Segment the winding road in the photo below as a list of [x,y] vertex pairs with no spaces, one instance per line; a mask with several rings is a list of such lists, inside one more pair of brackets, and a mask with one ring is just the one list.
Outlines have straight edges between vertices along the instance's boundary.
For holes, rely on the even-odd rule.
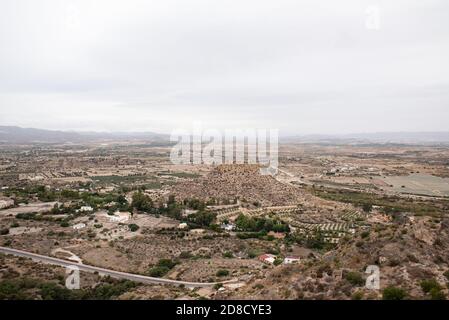
[[[64,267],[75,266],[81,271],[90,272],[92,273],[97,272],[103,275],[108,275],[115,278],[129,280],[147,284],[163,284],[179,286],[182,285],[189,288],[210,288],[218,283],[201,283],[182,281],[160,278],[150,277],[141,275],[122,272],[117,271],[69,261],[52,257],[37,254],[15,249],[4,247],[0,247],[0,253],[8,254],[20,257],[30,258],[34,261],[36,261]],[[231,281],[219,282],[223,284],[236,282],[236,280],[229,280]]]

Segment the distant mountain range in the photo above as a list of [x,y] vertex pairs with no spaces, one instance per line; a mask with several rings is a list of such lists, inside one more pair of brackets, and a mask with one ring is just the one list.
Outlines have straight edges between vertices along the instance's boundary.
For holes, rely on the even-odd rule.
[[301,143],[329,143],[333,144],[337,143],[348,144],[348,143],[359,144],[422,144],[426,145],[431,144],[449,144],[449,132],[381,132],[377,133],[364,133],[352,134],[330,135],[311,135],[293,136],[281,138],[281,142]]
[[116,132],[112,133],[102,132],[82,132],[60,131],[29,128],[23,128],[15,126],[0,126],[0,143],[9,144],[47,143],[79,143],[95,141],[101,141],[138,140],[156,142],[169,142],[169,136],[167,135],[149,132],[138,132],[134,133],[130,132]]
[[[135,140],[156,143],[169,143],[169,135],[150,132],[82,132],[60,131],[30,128],[23,128],[15,126],[0,126],[0,143],[7,144],[57,143],[78,143],[100,141],[130,141]],[[386,132],[382,133],[368,133],[352,134],[330,135],[303,135],[283,137],[279,138],[281,143],[305,143],[356,144],[365,143],[384,144],[388,143],[393,144],[449,144],[449,132]]]

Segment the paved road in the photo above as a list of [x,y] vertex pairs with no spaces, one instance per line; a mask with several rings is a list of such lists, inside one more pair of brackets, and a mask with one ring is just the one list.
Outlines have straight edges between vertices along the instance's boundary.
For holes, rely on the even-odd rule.
[[[32,260],[64,267],[70,266],[74,266],[78,267],[80,271],[84,271],[93,273],[98,272],[99,274],[108,275],[115,278],[121,279],[125,279],[148,284],[165,284],[178,286],[183,285],[190,288],[207,287],[212,287],[217,283],[200,283],[181,281],[159,278],[157,278],[122,272],[102,268],[69,261],[52,257],[40,255],[28,252],[10,248],[0,247],[0,253],[3,253],[32,259]],[[225,283],[230,283],[235,281],[226,281]]]

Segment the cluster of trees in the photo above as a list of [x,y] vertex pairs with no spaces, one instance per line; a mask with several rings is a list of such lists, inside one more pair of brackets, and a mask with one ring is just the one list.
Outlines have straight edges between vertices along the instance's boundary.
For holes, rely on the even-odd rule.
[[16,215],[16,219],[29,220],[43,220],[42,216],[37,214],[38,213],[32,212],[34,213],[19,213]]
[[335,247],[335,245],[327,242],[325,241],[325,237],[323,233],[322,232],[317,230],[312,233],[306,234],[308,235],[303,234],[299,234],[291,235],[288,239],[286,238],[287,242],[289,240],[295,242],[304,246],[310,249],[321,250],[327,250],[331,249]]
[[[178,203],[173,195],[170,195],[166,203],[156,207],[150,197],[139,191],[135,193],[132,198],[131,208],[148,213],[165,215],[178,220],[185,221],[191,224],[204,227],[208,227],[212,226],[214,221],[215,221],[216,215],[206,210],[206,202],[196,199],[184,199],[182,202]],[[190,215],[184,220],[182,216],[182,210],[187,208],[199,211]]]
[[62,202],[78,200],[78,205],[89,205],[95,209],[109,203],[113,202],[117,203],[117,206],[124,210],[128,210],[128,204],[126,198],[120,193],[101,194],[96,192],[80,192],[76,190],[67,189],[59,190],[50,189],[44,186],[30,186],[23,188],[14,188],[6,191],[4,195],[14,198],[16,203],[28,203],[28,200],[36,197],[41,201],[45,202],[58,201]]
[[109,208],[110,210],[114,212],[118,210],[123,211],[129,211],[129,206],[128,202],[123,194],[117,194],[113,193],[107,194],[91,193],[85,192],[80,195],[80,199],[87,205],[91,206],[95,210],[100,207],[104,207],[107,204],[114,203],[116,204]]
[[178,264],[179,263],[170,259],[160,259],[156,265],[152,267],[149,271],[149,275],[152,277],[162,277],[166,274]]
[[383,212],[392,215],[403,212],[411,212],[422,215],[432,216],[436,216],[445,214],[445,201],[429,201],[414,199],[404,199],[397,196],[377,195],[379,194],[361,192],[344,190],[337,190],[321,187],[319,189],[314,187],[311,191],[317,196],[328,200],[341,202],[345,203],[349,203],[361,208],[366,212],[370,212],[373,206],[379,206]]
[[230,274],[228,270],[224,269],[221,269],[217,271],[216,274],[217,277],[225,277],[229,275]]
[[189,215],[187,219],[188,219],[189,222],[199,226],[206,227],[211,227],[216,218],[216,214],[211,212],[205,211],[199,211],[199,212]]
[[134,282],[126,280],[115,280],[109,277],[105,277],[96,287],[77,290],[69,290],[62,283],[54,282],[48,282],[40,280],[27,278],[22,278],[8,279],[0,281],[0,300],[28,300],[40,298],[47,300],[108,300],[117,297],[139,285]]
[[176,202],[175,197],[171,195],[169,197],[167,203],[159,205],[158,207],[153,203],[152,199],[141,191],[139,191],[133,194],[132,201],[130,206],[132,210],[142,211],[143,212],[153,214],[159,214],[168,216],[175,219],[181,220],[182,216],[182,211],[183,205]]
[[131,208],[139,211],[150,212],[154,207],[152,199],[147,195],[140,191],[135,193],[134,193],[132,197]]
[[175,197],[172,195],[170,195],[166,204],[166,205],[161,206],[158,213],[162,214],[175,219],[180,220],[182,219],[182,210],[183,206],[181,204],[177,203]]
[[271,231],[278,232],[289,232],[290,230],[289,226],[285,222],[278,220],[266,218],[254,217],[250,217],[240,214],[235,222],[238,229],[242,231],[249,232],[263,232],[267,233]]
[[204,211],[206,208],[206,203],[203,201],[193,198],[195,199],[184,199],[183,203],[185,207],[195,210]]

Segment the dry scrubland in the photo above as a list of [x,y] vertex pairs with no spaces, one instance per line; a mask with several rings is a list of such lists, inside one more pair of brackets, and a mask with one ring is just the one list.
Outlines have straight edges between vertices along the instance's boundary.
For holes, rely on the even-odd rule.
[[[5,146],[0,158],[0,201],[5,201],[0,213],[0,245],[119,271],[183,281],[219,283],[212,288],[190,290],[182,287],[141,284],[82,272],[81,290],[64,290],[65,270],[61,267],[46,265],[26,259],[0,254],[0,299],[197,299],[202,298],[243,299],[444,299],[448,293],[449,271],[449,201],[447,197],[449,170],[449,149],[441,146],[373,145],[342,145],[296,144],[280,145],[280,173],[275,177],[259,175],[259,167],[251,165],[192,166],[170,164],[168,157],[171,147],[138,142],[123,143],[66,145],[27,145]],[[381,290],[369,290],[364,287],[367,265],[379,265],[381,272]],[[269,264],[258,257],[271,253],[276,259]],[[285,257],[299,258],[299,263],[283,264]]]

